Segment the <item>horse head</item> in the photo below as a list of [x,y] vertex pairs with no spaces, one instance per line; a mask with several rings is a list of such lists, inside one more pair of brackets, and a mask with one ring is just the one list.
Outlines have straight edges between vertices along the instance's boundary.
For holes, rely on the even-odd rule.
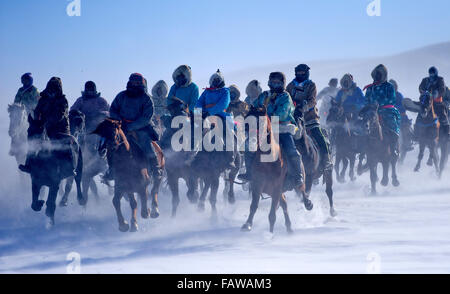
[[433,100],[430,92],[426,91],[421,95],[419,99],[420,105],[420,110],[419,115],[423,118],[424,118],[428,117],[430,113],[433,114],[433,118],[434,117],[433,102]]
[[110,118],[106,118],[103,122],[100,123],[97,127],[91,134],[96,134],[105,140],[106,144],[112,146],[116,148],[123,143],[128,151],[130,150],[130,146],[128,141],[121,127],[122,123],[121,121]]
[[344,117],[344,110],[340,102],[339,104],[335,99],[332,98],[330,101],[330,105],[329,113],[326,120],[327,124],[327,125],[337,123],[342,121]]
[[180,99],[176,97],[172,97],[172,102],[171,104],[167,106],[167,108],[172,117],[179,116],[187,116],[189,112],[188,111],[188,106],[185,102]]
[[367,105],[362,109],[359,114],[362,118],[363,120],[363,124],[367,135],[372,136],[370,135],[375,135],[378,137],[382,138],[381,127],[378,113],[379,105],[376,103]]
[[77,110],[71,110],[69,113],[70,132],[74,137],[78,137],[82,134],[84,133],[85,127],[85,115],[81,112]]

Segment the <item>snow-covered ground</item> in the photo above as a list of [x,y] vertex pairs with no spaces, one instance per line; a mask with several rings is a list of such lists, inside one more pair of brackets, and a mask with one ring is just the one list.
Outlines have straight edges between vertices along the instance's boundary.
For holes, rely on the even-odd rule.
[[[232,206],[224,204],[219,193],[219,217],[215,222],[209,217],[209,210],[201,214],[183,198],[177,219],[170,219],[170,194],[160,195],[161,217],[155,220],[139,220],[140,231],[136,233],[122,233],[118,231],[115,214],[111,202],[111,196],[102,188],[102,201],[96,204],[93,198],[86,209],[79,207],[73,194],[68,208],[56,208],[56,226],[51,231],[45,228],[46,219],[43,213],[34,213],[29,207],[31,197],[29,189],[24,186],[20,189],[18,178],[11,179],[0,201],[2,214],[0,219],[0,273],[65,273],[72,263],[67,261],[68,253],[75,252],[81,256],[81,273],[377,273],[450,273],[450,185],[447,172],[441,181],[437,180],[431,168],[425,166],[420,174],[412,172],[415,154],[409,154],[408,161],[400,170],[401,188],[379,187],[379,196],[368,196],[369,184],[368,173],[358,178],[355,183],[335,184],[335,205],[339,215],[335,218],[328,217],[328,203],[322,186],[315,187],[311,196],[315,206],[312,212],[307,212],[294,194],[288,194],[289,208],[294,230],[293,236],[286,233],[280,208],[274,235],[268,233],[269,200],[261,201],[252,232],[243,234],[240,229],[248,214],[250,201],[247,193],[239,189],[237,204]],[[129,217],[129,205],[124,201],[123,209]],[[12,169],[11,174],[17,173]]]

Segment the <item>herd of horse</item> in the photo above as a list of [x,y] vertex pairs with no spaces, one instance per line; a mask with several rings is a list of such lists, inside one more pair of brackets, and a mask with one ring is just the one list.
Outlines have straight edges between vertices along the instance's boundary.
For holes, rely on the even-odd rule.
[[[121,122],[104,116],[93,133],[86,133],[84,115],[78,111],[71,111],[69,115],[71,136],[64,140],[70,140],[71,151],[76,160],[76,176],[63,178],[59,160],[65,160],[55,154],[56,148],[45,138],[36,123],[28,117],[23,105],[11,104],[8,108],[10,118],[9,133],[11,140],[10,155],[15,157],[18,164],[25,162],[27,148],[38,148],[37,156],[31,171],[32,195],[32,209],[39,212],[45,203],[50,225],[54,225],[57,196],[61,194],[60,206],[68,206],[68,198],[74,181],[76,185],[78,203],[83,206],[87,205],[90,191],[98,199],[98,189],[94,178],[105,173],[108,168],[107,160],[98,147],[101,139],[112,156],[111,167],[114,185],[103,180],[110,192],[114,194],[112,202],[116,211],[120,231],[138,231],[136,193],[140,198],[141,218],[157,218],[160,214],[158,206],[158,193],[166,182],[172,195],[172,217],[175,217],[180,202],[179,183],[182,178],[187,185],[187,199],[200,210],[204,211],[208,192],[212,216],[216,218],[217,210],[216,204],[220,180],[223,175],[226,189],[225,198],[228,203],[235,204],[234,184],[243,184],[236,181],[236,177],[243,165],[242,153],[235,157],[235,168],[229,169],[223,152],[199,149],[192,162],[185,161],[187,153],[195,151],[175,151],[167,141],[171,138],[164,133],[160,142],[151,142],[157,154],[159,167],[165,172],[161,179],[152,177],[143,166],[145,160],[140,153],[138,144],[122,131]],[[378,180],[377,167],[381,162],[383,173],[381,185],[389,185],[389,170],[391,170],[392,186],[400,186],[396,169],[398,157],[395,153],[394,133],[382,127],[377,105],[368,105],[360,111],[358,120],[350,120],[340,105],[333,102],[327,118],[326,134],[330,133],[330,148],[334,153],[336,180],[344,183],[348,166],[350,180],[355,181],[355,166],[358,159],[356,171],[358,175],[370,170],[371,192],[375,195]],[[250,213],[241,230],[250,231],[253,225],[253,219],[263,194],[270,196],[272,201],[269,216],[270,232],[273,232],[278,206],[282,207],[287,231],[292,233],[284,183],[288,175],[287,162],[277,141],[265,108],[249,106],[247,116],[254,116],[264,123],[257,123],[257,148],[252,166],[244,167],[252,170],[249,186],[251,196]],[[417,112],[415,127],[415,140],[419,145],[419,156],[415,171],[419,171],[425,148],[430,150],[429,165],[434,165],[438,176],[442,175],[448,156],[448,140],[439,140],[439,125],[431,96],[425,92],[417,102],[410,101],[408,111]],[[313,184],[322,180],[326,187],[325,191],[329,201],[330,217],[336,216],[333,200],[333,171],[319,169],[320,155],[316,142],[310,137],[300,117],[295,138],[296,147],[302,156],[302,170],[305,185],[294,189],[307,210],[314,209],[310,197]],[[127,199],[131,208],[131,219],[128,223],[122,214],[121,198]],[[174,104],[171,112],[190,121],[190,115],[183,110],[183,104]],[[259,158],[276,150],[277,158],[267,163]],[[43,185],[49,188],[46,202],[39,198]],[[270,143],[271,151],[264,151],[259,146],[262,141]],[[174,132],[169,121],[165,127],[165,132]],[[355,124],[358,124],[359,133],[355,132]],[[149,197],[152,204],[148,208]]]

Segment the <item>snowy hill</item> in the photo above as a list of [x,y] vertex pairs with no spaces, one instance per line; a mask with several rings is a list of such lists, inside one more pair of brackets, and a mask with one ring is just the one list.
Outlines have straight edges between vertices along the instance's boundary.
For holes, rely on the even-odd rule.
[[397,80],[400,89],[407,97],[416,97],[418,92],[417,88],[420,83],[422,78],[428,75],[428,68],[434,65],[439,69],[439,74],[450,81],[450,42],[446,42],[385,57],[374,57],[362,59],[349,60],[320,60],[314,61],[300,60],[287,64],[273,65],[250,68],[230,73],[227,76],[228,81],[238,84],[243,90],[250,80],[257,79],[265,86],[267,83],[269,73],[273,71],[280,71],[285,73],[289,82],[294,76],[294,68],[300,63],[307,63],[311,68],[311,77],[317,84],[319,90],[327,85],[330,78],[335,77],[339,79],[346,73],[351,73],[354,77],[357,84],[361,87],[371,83],[371,72],[374,67],[381,63],[385,64],[389,71],[389,77]]

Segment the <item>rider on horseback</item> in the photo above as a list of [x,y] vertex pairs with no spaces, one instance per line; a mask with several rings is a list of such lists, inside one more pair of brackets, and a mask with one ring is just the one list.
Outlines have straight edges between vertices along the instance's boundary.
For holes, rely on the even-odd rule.
[[[225,111],[229,107],[230,101],[230,89],[225,87],[225,83],[224,78],[219,69],[218,71],[212,75],[209,82],[211,87],[205,89],[205,90],[197,101],[196,108],[201,108],[204,113],[208,116],[217,116],[221,118],[223,123],[223,141],[226,147],[226,137],[234,138],[234,126],[233,115]],[[235,144],[233,143],[234,151],[226,150],[224,149],[227,156],[226,163],[227,161],[227,168],[236,168],[234,163],[235,157]],[[227,136],[227,131],[230,134]]]
[[438,75],[438,69],[434,66],[429,69],[429,77],[424,78],[419,87],[420,95],[427,91],[432,94],[434,110],[439,119],[440,127],[440,139],[443,137],[448,139],[449,133],[448,102],[443,98],[446,98],[446,86],[443,78]]
[[[122,122],[122,129],[129,140],[134,140],[139,146],[147,159],[149,168],[154,178],[159,178],[163,175],[159,166],[156,153],[151,143],[158,140],[158,136],[153,127],[151,121],[153,114],[153,103],[151,97],[145,92],[145,81],[143,75],[136,73],[130,75],[126,90],[119,93],[113,101],[110,108],[110,116],[111,118]],[[111,165],[105,176],[107,180],[113,179]],[[107,162],[110,163],[110,157]]]
[[248,111],[248,106],[245,102],[240,100],[240,92],[237,86],[236,85],[232,85],[229,87],[230,91],[230,102],[229,106],[226,111],[232,114],[234,118],[235,117],[239,117],[240,116],[245,117]]
[[295,108],[294,116],[296,121],[301,117],[303,118],[306,129],[311,136],[317,143],[319,147],[321,155],[321,161],[320,166],[322,170],[330,170],[332,166],[328,144],[322,131],[319,120],[320,119],[316,105],[316,96],[317,92],[315,83],[309,79],[310,73],[310,68],[305,64],[300,64],[295,69],[295,78],[287,87],[287,91],[292,98]]
[[[66,175],[62,175],[63,177],[75,175],[74,168],[75,170],[74,158],[69,146],[70,131],[68,111],[68,102],[63,92],[61,79],[57,77],[52,77],[47,84],[46,88],[42,93],[35,110],[34,111],[34,120],[29,114],[29,121],[34,122],[34,127],[40,130],[34,134],[41,135],[44,131],[51,142],[55,143],[59,142],[64,147],[61,149],[55,149],[54,151],[56,156],[60,156],[66,158],[65,162],[72,164],[72,167],[66,169],[62,168],[61,171],[69,173]],[[39,150],[32,146],[35,144],[29,144],[31,148],[29,148],[25,165],[19,165],[19,169],[24,172],[30,173],[31,171],[32,162]]]
[[359,111],[364,107],[365,101],[364,95],[361,89],[357,85],[354,81],[352,74],[345,74],[342,78],[340,82],[342,88],[338,93],[336,97],[336,102],[343,107],[345,113],[348,121],[352,121],[357,119]]
[[380,64],[371,73],[374,83],[369,85],[364,88],[366,90],[366,104],[369,105],[378,104],[379,108],[378,109],[380,120],[384,133],[391,136],[390,142],[392,143],[391,148],[393,151],[394,156],[398,157],[399,153],[399,148],[398,143],[400,128],[400,121],[401,117],[399,111],[396,107],[396,92],[394,86],[388,82],[388,73],[387,69],[384,65]]
[[32,114],[38,103],[40,96],[39,92],[35,86],[33,86],[33,78],[31,73],[26,73],[22,75],[21,80],[23,87],[19,88],[14,100],[14,103],[23,104],[28,114]]
[[[288,162],[288,175],[290,183],[293,187],[300,187],[304,185],[304,180],[302,170],[302,161],[301,156],[296,147],[294,141],[293,134],[289,129],[289,125],[295,125],[294,115],[294,106],[291,98],[289,94],[286,90],[286,80],[284,74],[280,72],[274,72],[270,74],[268,85],[271,91],[266,91],[261,94],[258,99],[254,102],[253,106],[258,107],[266,107],[269,118],[273,116],[279,116],[280,127],[279,142],[283,152]],[[256,152],[245,152],[246,173],[239,175],[240,179],[249,181],[251,178],[251,166]],[[286,126],[286,128],[282,128],[282,126]]]
[[102,93],[97,92],[96,85],[93,81],[89,81],[85,83],[85,88],[83,92],[81,97],[77,99],[70,109],[71,111],[75,110],[79,111],[85,115],[86,133],[89,134],[95,130],[98,125],[108,114],[110,106],[106,100],[100,96]]
[[256,101],[261,93],[262,93],[262,89],[258,80],[253,80],[247,85],[246,90],[246,92],[247,96],[244,101],[248,104],[251,105]]
[[389,82],[393,85],[395,90],[396,100],[395,106],[399,110],[401,117],[400,126],[401,130],[400,131],[402,139],[402,146],[408,151],[413,151],[413,144],[412,140],[413,136],[412,124],[412,120],[408,118],[405,107],[403,105],[403,98],[404,100],[403,94],[398,91],[398,85],[396,81],[390,78]]

